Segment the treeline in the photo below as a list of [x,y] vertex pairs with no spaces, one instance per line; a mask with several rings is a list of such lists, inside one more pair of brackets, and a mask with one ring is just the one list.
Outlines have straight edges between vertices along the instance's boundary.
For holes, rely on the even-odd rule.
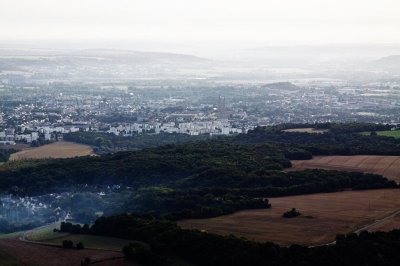
[[259,243],[232,236],[223,236],[192,230],[185,230],[180,228],[173,222],[155,219],[149,216],[129,215],[121,215],[110,217],[100,217],[90,229],[90,234],[128,239],[133,241],[131,245],[127,245],[123,250],[127,258],[145,265],[213,265],[224,266],[247,265],[298,266],[302,265],[353,266],[361,265],[365,266],[386,265],[397,265],[400,258],[400,230],[394,230],[390,232],[377,232],[371,233],[363,232],[359,234],[337,235],[336,244],[311,248],[295,245],[288,247],[282,247],[272,243]]
[[14,149],[1,149],[0,147],[0,162],[7,162],[9,159],[10,155],[18,151]]
[[392,125],[386,124],[364,123],[352,122],[350,123],[320,123],[315,125],[315,128],[320,129],[327,129],[331,132],[336,134],[343,133],[358,133],[366,131],[382,131],[389,130],[394,126]]
[[139,192],[135,197],[125,203],[126,206],[134,206],[128,207],[127,211],[150,214],[156,217],[162,217],[169,220],[176,220],[194,218],[203,218],[216,217],[222,215],[234,213],[235,211],[247,209],[264,209],[272,207],[269,203],[268,199],[261,197],[255,197],[243,195],[239,193],[235,194],[229,193],[227,189],[222,188],[217,192],[199,188],[195,189],[168,189],[166,192],[159,189],[150,188]]
[[[274,142],[281,145],[291,146],[291,149],[297,149],[304,150],[314,155],[400,155],[400,139],[396,139],[391,137],[377,136],[366,136],[359,133],[366,131],[373,131],[388,130],[392,127],[390,125],[359,123],[345,123],[341,124],[327,123],[326,124],[304,125],[295,125],[289,124],[267,127],[258,127],[250,131],[246,134],[238,135],[232,142],[245,145],[268,143]],[[287,132],[282,130],[290,128],[300,128],[302,127],[313,127],[319,129],[326,129],[327,131],[321,134],[315,134],[296,132]]]
[[311,124],[307,123],[305,124],[298,123],[300,124],[294,124],[290,123],[282,124],[270,127],[268,127],[278,131],[287,129],[300,128],[306,128],[325,129],[330,131],[333,133],[352,133],[368,131],[379,131],[390,130],[394,125],[385,124],[365,123],[356,122],[342,123],[332,123],[328,122],[326,123],[319,123]]
[[93,146],[96,153],[101,154],[118,151],[135,150],[160,146],[170,144],[178,144],[206,140],[211,137],[207,135],[192,136],[185,134],[168,133],[152,134],[142,134],[124,137],[111,134],[95,132],[76,132],[63,135],[65,140]]
[[69,222],[61,222],[60,227],[60,229],[55,229],[52,231],[57,232],[65,232],[75,234],[86,234],[90,233],[90,228],[88,224],[84,224],[82,227],[80,224],[73,224]]

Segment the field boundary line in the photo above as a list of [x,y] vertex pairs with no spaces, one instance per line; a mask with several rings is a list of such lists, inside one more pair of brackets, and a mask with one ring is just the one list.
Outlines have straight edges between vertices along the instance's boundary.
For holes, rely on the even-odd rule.
[[[362,227],[352,231],[347,234],[353,233],[358,234],[359,234],[363,231],[365,231],[369,229],[371,227],[377,225],[390,219],[400,214],[400,210],[397,210],[389,215],[377,220],[374,220],[374,221],[363,226]],[[312,248],[317,247],[335,245],[337,241],[333,241],[328,243],[323,244],[315,245],[308,246],[308,248]]]

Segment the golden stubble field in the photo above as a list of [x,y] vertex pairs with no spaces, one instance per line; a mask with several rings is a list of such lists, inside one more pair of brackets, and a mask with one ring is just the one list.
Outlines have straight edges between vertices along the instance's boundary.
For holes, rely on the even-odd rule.
[[[384,190],[351,191],[272,198],[269,198],[273,208],[240,211],[233,214],[207,219],[195,219],[180,221],[179,225],[184,228],[205,230],[209,232],[226,235],[232,234],[245,237],[251,240],[260,241],[271,241],[283,245],[297,244],[312,245],[324,244],[333,241],[337,233],[349,233],[366,225],[394,213],[400,209],[400,190],[392,189]],[[301,217],[291,218],[281,218],[282,214],[294,207],[302,213]],[[392,229],[389,223],[383,229]],[[393,226],[399,225],[394,222]]]
[[15,160],[30,159],[56,158],[69,158],[79,156],[84,156],[93,154],[93,151],[91,147],[87,145],[79,144],[71,142],[63,141],[59,141],[47,145],[39,146],[41,147],[30,148],[20,151],[11,155],[10,158],[11,161]]
[[310,160],[292,160],[292,168],[288,168],[287,171],[293,171],[311,168],[317,168],[331,170],[353,171],[360,172],[379,174],[384,176],[399,183],[400,181],[400,156],[386,156],[364,155],[359,155],[355,156],[316,156]]

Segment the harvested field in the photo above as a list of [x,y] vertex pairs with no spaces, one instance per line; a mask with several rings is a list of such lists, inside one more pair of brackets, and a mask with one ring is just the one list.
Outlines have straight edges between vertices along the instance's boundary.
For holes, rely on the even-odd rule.
[[292,168],[287,169],[287,171],[303,170],[304,169],[317,168],[330,170],[353,171],[369,173],[379,174],[384,176],[399,183],[400,181],[400,156],[385,156],[363,155],[356,156],[316,156],[310,160],[292,160]]
[[122,265],[134,265],[122,259],[110,260],[114,257],[120,257],[124,255],[120,252],[84,249],[82,250],[67,249],[27,243],[15,238],[10,239],[0,239],[0,250],[4,253],[18,261],[18,265],[24,265],[59,266],[64,266],[81,265],[81,260],[88,256],[93,261],[104,261],[95,264],[101,266]]
[[[283,245],[295,244],[314,245],[332,242],[338,233],[349,233],[370,223],[394,213],[400,209],[400,190],[394,189],[386,189],[384,190],[352,191],[272,198],[269,198],[273,208],[240,211],[233,214],[207,219],[195,219],[180,221],[179,225],[185,228],[194,228],[224,235],[233,234],[257,241],[271,241]],[[295,207],[302,215],[295,218],[282,218],[282,214]]]
[[311,128],[294,128],[292,129],[287,129],[282,131],[287,132],[292,132],[305,133],[316,134],[320,134],[326,132],[327,130]]
[[10,160],[34,159],[55,158],[69,158],[79,156],[84,156],[92,154],[94,152],[90,146],[71,142],[62,141],[58,141],[50,144],[41,146],[39,147],[26,149],[13,154],[10,156]]

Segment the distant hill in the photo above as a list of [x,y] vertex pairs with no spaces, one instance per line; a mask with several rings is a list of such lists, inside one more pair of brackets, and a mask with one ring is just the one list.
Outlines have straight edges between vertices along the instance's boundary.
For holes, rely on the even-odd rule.
[[396,69],[400,69],[400,55],[392,55],[390,56],[384,57],[379,59],[372,62],[371,63],[372,66],[376,66],[384,68]]
[[299,87],[289,82],[276,82],[278,83],[274,83],[266,84],[262,86],[264,89],[279,90],[298,90],[299,88]]
[[87,50],[81,50],[72,52],[71,55],[84,56],[99,56],[109,58],[120,58],[131,59],[142,61],[142,60],[153,61],[173,62],[190,63],[205,63],[210,61],[210,60],[203,58],[191,55],[183,54],[172,53],[158,52],[145,52],[129,50],[122,50],[100,49],[91,49]]
[[14,50],[0,49],[0,71],[20,71],[30,75],[34,75],[33,79],[38,79],[45,78],[66,80],[70,79],[77,80],[103,80],[115,79],[120,80],[125,79],[145,77],[172,77],[194,75],[201,75],[209,69],[214,61],[190,55],[171,53],[132,51],[128,50],[95,49],[87,50]]
[[112,59],[110,58],[119,59],[123,58],[130,59],[139,59],[139,61],[143,60],[156,61],[160,60],[165,61],[169,60],[174,62],[178,61],[183,62],[209,62],[210,60],[192,55],[161,52],[146,52],[131,50],[98,49],[65,50],[53,50],[33,49],[29,50],[5,49],[0,49],[0,57],[4,57],[1,59],[21,59],[30,60],[52,58],[75,58],[98,59]]

